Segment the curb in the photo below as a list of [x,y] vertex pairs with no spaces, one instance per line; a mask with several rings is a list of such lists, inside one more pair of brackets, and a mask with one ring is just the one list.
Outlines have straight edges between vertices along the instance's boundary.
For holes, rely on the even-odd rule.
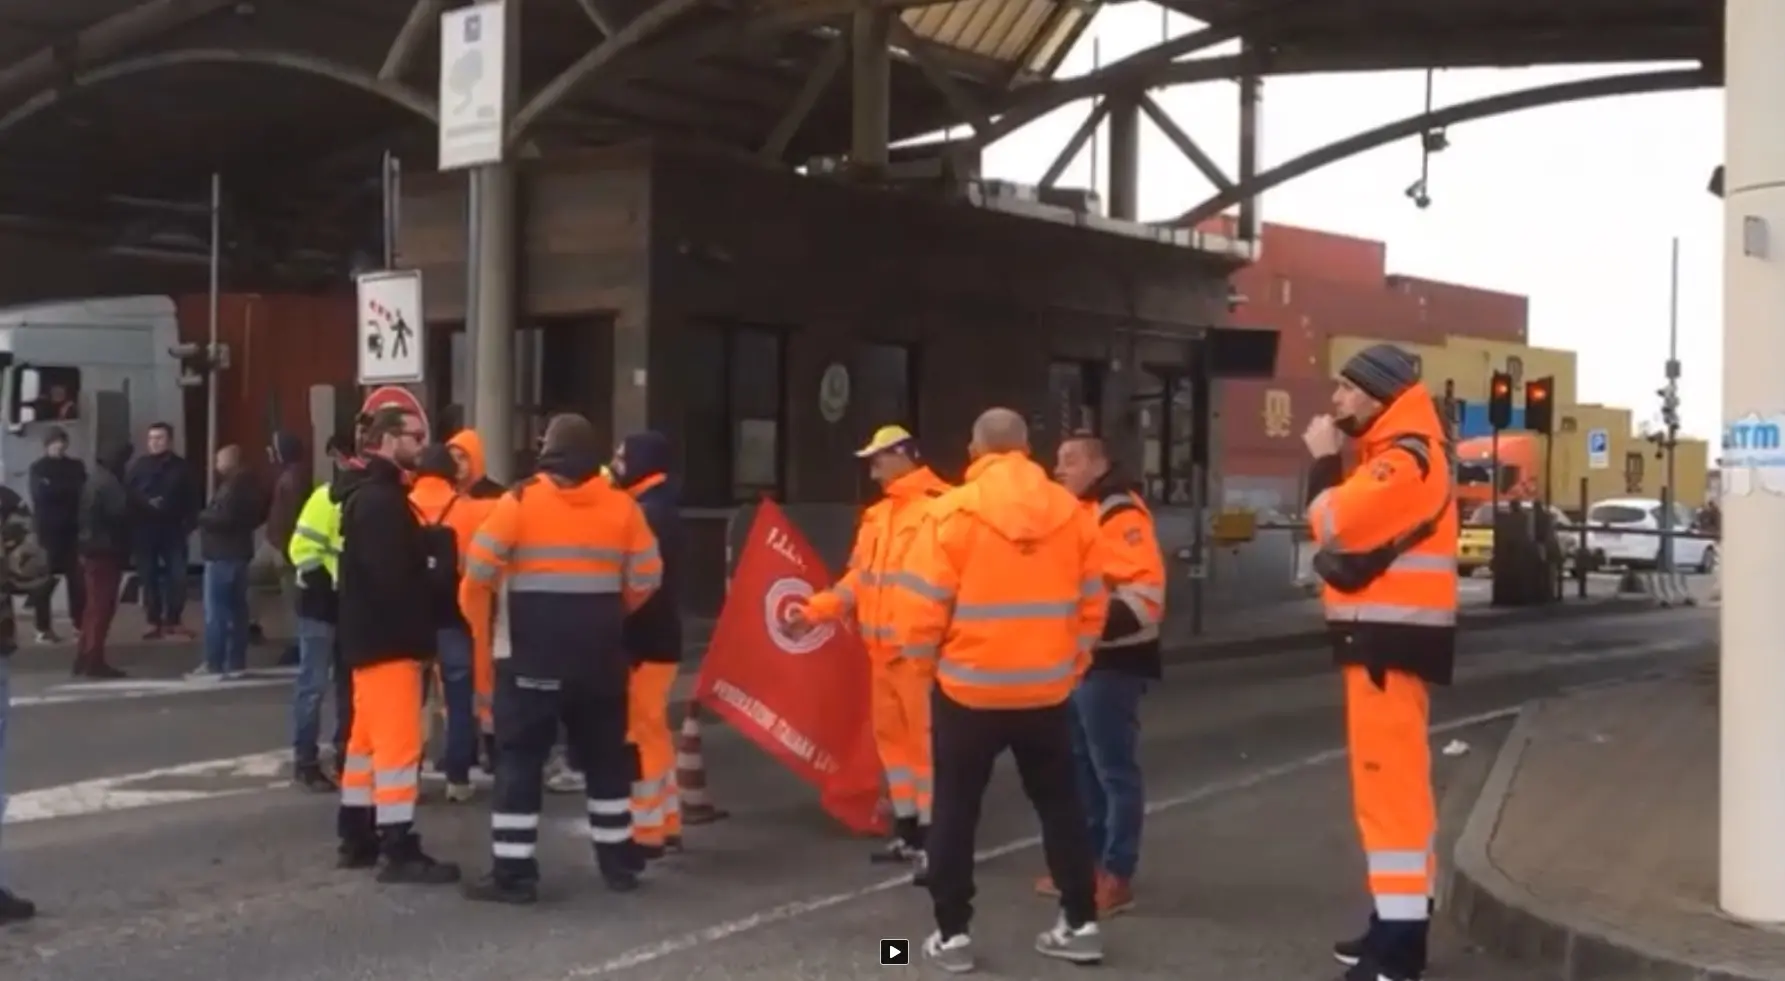
[[1531,735],[1535,711],[1544,701],[1524,705],[1506,739],[1453,850],[1452,869],[1438,907],[1471,939],[1492,953],[1539,966],[1559,981],[1608,981],[1640,978],[1644,981],[1771,981],[1773,974],[1736,965],[1697,964],[1657,949],[1633,933],[1585,920],[1565,908],[1538,898],[1496,868],[1488,849]]

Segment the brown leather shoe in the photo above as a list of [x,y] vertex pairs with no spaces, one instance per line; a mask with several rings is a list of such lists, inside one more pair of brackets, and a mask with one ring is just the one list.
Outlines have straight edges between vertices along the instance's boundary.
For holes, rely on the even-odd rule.
[[1112,916],[1132,909],[1135,903],[1130,880],[1099,872],[1096,895],[1096,902],[1099,916]]

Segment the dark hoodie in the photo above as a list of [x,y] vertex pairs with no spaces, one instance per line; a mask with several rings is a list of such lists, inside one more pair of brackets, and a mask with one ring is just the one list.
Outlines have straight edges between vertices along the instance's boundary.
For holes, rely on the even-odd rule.
[[634,496],[658,541],[663,567],[662,584],[655,594],[625,620],[623,645],[634,662],[678,663],[683,642],[679,580],[685,540],[679,512],[679,488],[670,477],[671,454],[668,439],[658,432],[646,431],[626,437],[622,442],[624,465],[615,467],[616,484]]
[[361,468],[342,468],[331,483],[330,499],[341,505],[342,550],[339,559],[337,641],[343,662],[352,669],[398,660],[430,661],[436,653],[436,626],[428,567],[428,554],[420,523],[408,499],[403,472],[393,461],[369,455]]
[[273,461],[278,471],[272,490],[266,521],[266,536],[270,545],[282,556],[286,554],[301,510],[312,489],[311,469],[302,440],[290,433],[276,432],[270,448]]
[[78,548],[81,555],[86,557],[119,559],[128,554],[131,547],[129,498],[121,479],[134,450],[130,444],[125,444],[99,459],[99,464],[90,474],[81,491],[79,510]]
[[[65,454],[57,458],[46,454],[31,464],[28,475],[30,504],[37,534],[44,547],[52,552],[67,552],[72,550],[78,538],[80,496],[88,473],[84,462]],[[58,429],[46,438],[46,445],[57,437],[66,445],[68,437]]]

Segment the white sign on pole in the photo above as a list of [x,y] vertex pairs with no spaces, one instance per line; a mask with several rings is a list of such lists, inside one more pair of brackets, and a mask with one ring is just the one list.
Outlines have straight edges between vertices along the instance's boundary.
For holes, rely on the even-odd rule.
[[358,382],[362,385],[407,384],[423,382],[425,372],[425,321],[422,310],[422,276],[418,270],[390,270],[364,273],[356,278],[358,329]]
[[1587,433],[1588,468],[1595,470],[1609,469],[1610,463],[1609,432],[1605,429],[1591,429]]
[[441,171],[500,163],[503,157],[506,129],[507,46],[504,0],[486,0],[472,5],[442,12],[440,22],[438,164]]

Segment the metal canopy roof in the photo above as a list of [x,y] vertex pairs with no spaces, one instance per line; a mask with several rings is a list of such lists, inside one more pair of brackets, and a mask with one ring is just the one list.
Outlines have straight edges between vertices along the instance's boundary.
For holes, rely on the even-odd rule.
[[[213,169],[227,175],[234,252],[272,268],[297,247],[344,256],[374,240],[377,157],[389,147],[412,169],[432,169],[437,14],[454,0],[8,0],[0,9],[0,225],[140,243],[160,240],[186,209],[145,207],[142,198],[200,202]],[[986,143],[1055,106],[1116,90],[1235,75],[1400,67],[1683,58],[1715,60],[1720,44],[1720,0],[1163,0],[1171,7],[1247,41],[1243,55],[1182,61],[1169,46],[1106,66],[1097,76],[1055,81],[1052,74],[1094,18],[1103,0],[875,0],[900,12],[894,28],[893,136],[902,138],[969,121]],[[522,0],[522,151],[663,134],[795,160],[845,150],[849,139],[848,18],[860,0]]]

